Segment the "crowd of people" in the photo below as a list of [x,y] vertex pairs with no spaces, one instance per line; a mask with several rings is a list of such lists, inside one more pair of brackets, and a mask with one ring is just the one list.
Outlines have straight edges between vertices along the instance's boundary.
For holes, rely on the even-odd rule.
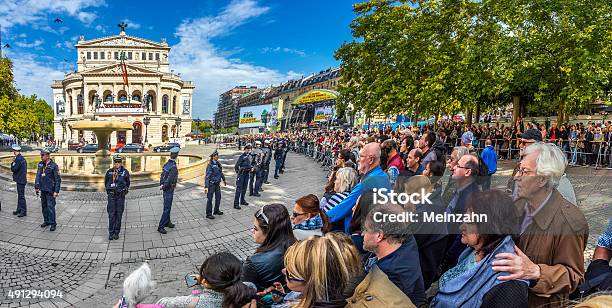
[[[305,131],[244,136],[235,141],[245,150],[236,164],[236,169],[253,166],[251,148],[269,144],[283,153],[275,163],[282,167],[287,150],[314,158],[330,169],[327,181],[322,190],[295,197],[295,204],[266,204],[254,213],[252,232],[257,247],[243,263],[229,253],[211,255],[202,265],[198,274],[193,276],[200,293],[157,300],[158,307],[503,307],[566,307],[581,301],[575,307],[604,307],[612,305],[612,297],[598,292],[612,289],[612,268],[609,264],[612,254],[612,221],[601,236],[589,267],[585,270],[585,251],[590,229],[581,209],[577,206],[571,183],[564,174],[571,157],[565,150],[563,135],[554,127],[545,133],[535,127],[529,127],[511,137],[509,144],[504,145],[504,132],[513,130],[501,126],[472,128],[449,122],[435,128],[428,126],[413,129],[372,131],[345,129],[322,131]],[[496,171],[500,152],[516,147],[519,160],[508,183],[491,185],[491,177]],[[150,280],[150,270],[145,265],[125,280],[123,301],[133,308],[151,293],[133,290],[148,283],[130,283],[131,279]],[[391,193],[421,196],[421,201],[394,202]],[[238,202],[245,195],[237,190]],[[414,215],[416,220],[399,219]]]

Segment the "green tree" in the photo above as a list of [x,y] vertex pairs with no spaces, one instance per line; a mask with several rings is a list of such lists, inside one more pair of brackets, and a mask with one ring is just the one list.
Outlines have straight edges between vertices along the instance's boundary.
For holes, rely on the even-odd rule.
[[0,97],[7,96],[12,99],[17,96],[17,91],[14,85],[14,79],[12,71],[12,61],[9,59],[4,57],[0,57]]

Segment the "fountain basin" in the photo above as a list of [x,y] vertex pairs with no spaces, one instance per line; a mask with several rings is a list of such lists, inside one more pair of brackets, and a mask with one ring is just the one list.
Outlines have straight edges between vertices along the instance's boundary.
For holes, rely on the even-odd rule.
[[[94,154],[76,154],[69,153],[50,156],[58,165],[62,179],[62,190],[75,191],[104,191],[104,177],[106,172],[112,165],[111,157]],[[167,153],[153,154],[127,154],[120,154],[124,159],[124,167],[130,172],[131,190],[135,189],[159,186],[159,180],[163,164],[170,158]],[[179,173],[179,182],[190,180],[204,175],[205,170],[208,160],[196,155],[179,155],[177,162]],[[29,184],[33,184],[35,180],[38,162],[40,162],[40,156],[36,154],[23,154],[28,164],[27,178]],[[0,176],[8,180],[13,180],[10,166],[13,159],[12,155],[0,156]]]

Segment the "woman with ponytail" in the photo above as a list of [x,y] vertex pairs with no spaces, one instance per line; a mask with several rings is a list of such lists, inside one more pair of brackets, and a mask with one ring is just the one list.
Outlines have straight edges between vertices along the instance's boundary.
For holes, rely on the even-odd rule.
[[303,240],[312,235],[321,236],[330,231],[330,225],[328,217],[320,207],[319,200],[316,195],[310,194],[296,200],[291,219],[294,237],[298,240]]
[[198,284],[202,289],[200,294],[188,296],[169,297],[160,299],[157,303],[168,308],[238,308],[248,304],[255,296],[256,291],[254,285],[245,283],[241,281],[242,269],[242,262],[236,257],[230,253],[226,252],[222,252],[213,255],[206,259],[200,268],[199,273],[196,277]]

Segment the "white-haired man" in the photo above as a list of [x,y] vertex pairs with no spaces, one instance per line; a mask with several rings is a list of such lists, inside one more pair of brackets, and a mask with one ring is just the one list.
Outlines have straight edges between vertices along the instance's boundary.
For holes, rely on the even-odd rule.
[[493,270],[510,272],[509,276],[501,276],[500,280],[522,279],[530,282],[529,307],[565,307],[570,293],[584,280],[584,251],[588,237],[588,225],[582,212],[564,198],[556,189],[559,179],[563,176],[567,163],[567,159],[561,150],[553,144],[539,142],[528,146],[515,179],[519,198],[516,206],[523,211],[520,237],[515,248],[516,254],[499,254],[494,257],[501,259],[493,263]]

